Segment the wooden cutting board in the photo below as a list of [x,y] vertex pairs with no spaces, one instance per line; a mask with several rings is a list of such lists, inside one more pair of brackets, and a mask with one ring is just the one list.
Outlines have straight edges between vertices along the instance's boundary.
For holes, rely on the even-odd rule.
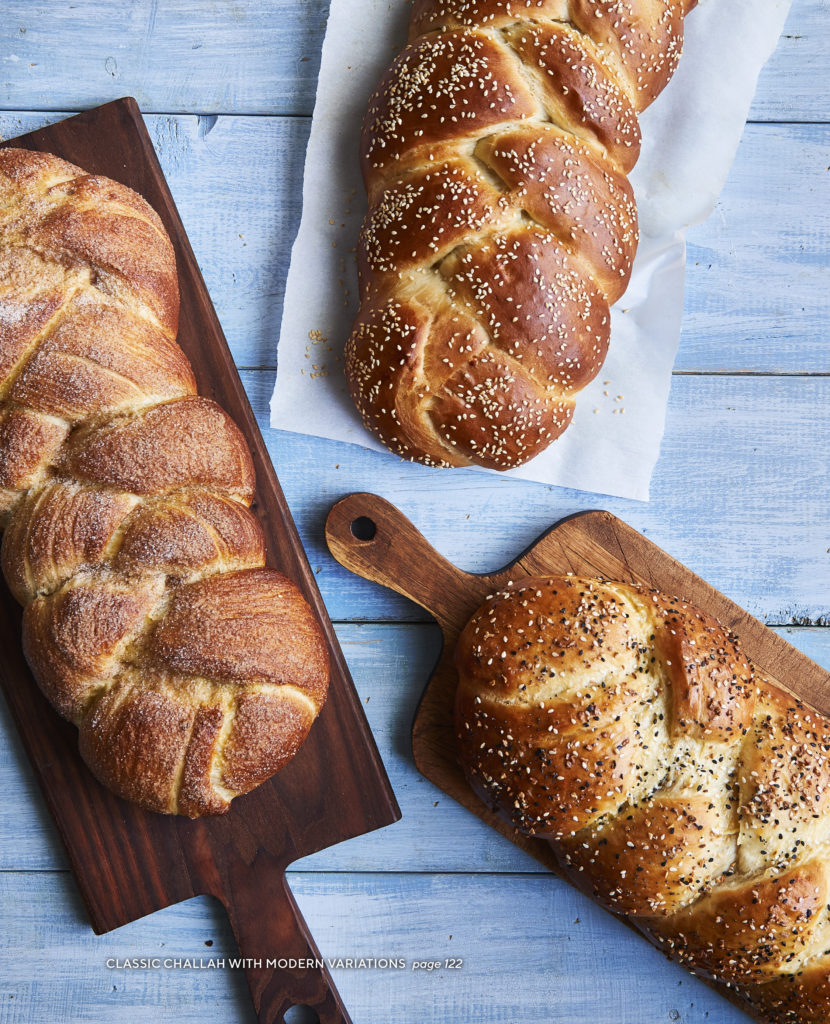
[[[547,843],[518,834],[505,821],[488,810],[468,786],[456,759],[452,711],[458,678],[451,660],[459,632],[486,597],[509,582],[526,576],[569,573],[646,584],[700,606],[737,634],[747,655],[776,682],[825,715],[830,714],[830,674],[640,534],[606,511],[591,511],[572,516],[556,524],[504,570],[480,576],[459,570],[436,551],[394,505],[375,495],[360,493],[348,496],[333,507],[327,519],[326,536],[331,554],[350,571],[390,588],[424,607],[439,622],[444,638],[443,651],[418,708],[412,730],[414,760],[420,772],[441,789],[556,874],[562,874]],[[727,998],[747,1011],[747,1006],[723,986],[714,985]]]
[[242,956],[254,962],[246,973],[260,1024],[278,1024],[293,1004],[313,1006],[323,1024],[348,1024],[349,1019],[325,968],[290,969],[268,964],[268,960],[315,959],[319,956],[285,881],[285,868],[294,860],[400,819],[400,813],[263,440],[135,100],[122,99],[3,144],[54,153],[92,172],[116,179],[143,195],[160,215],[175,247],[181,292],[180,344],[193,365],[200,392],[218,401],[243,430],[253,456],[258,484],[254,507],[266,534],[268,562],[297,581],[321,623],[331,655],[332,675],[329,700],[297,757],[283,771],[249,795],[236,799],[228,815],[196,821],[148,813],[115,797],[96,782],[77,754],[77,731],[53,712],[30,676],[20,648],[21,610],[2,584],[0,626],[0,682],[58,830],[95,931],[101,933],[198,894],[215,895],[226,907]]

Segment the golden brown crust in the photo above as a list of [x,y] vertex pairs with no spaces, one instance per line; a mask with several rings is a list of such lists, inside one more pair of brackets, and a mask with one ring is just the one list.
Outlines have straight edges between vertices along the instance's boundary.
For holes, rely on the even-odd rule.
[[635,108],[627,93],[617,82],[612,69],[603,58],[603,53],[583,34],[560,24],[532,26],[517,25],[505,30],[504,37],[538,83],[544,106],[553,124],[566,126],[568,134],[599,148],[607,158],[606,165],[626,173],[632,170],[639,157],[641,141],[640,129]]
[[255,483],[252,460],[240,430],[220,407],[210,399],[194,396],[156,405],[125,421],[114,420],[101,427],[77,431],[66,447],[65,464],[58,470],[83,483],[105,485],[140,495],[155,495],[191,487],[213,487],[248,505],[252,500]]
[[695,4],[684,0],[571,0],[572,20],[579,30],[589,35],[596,44],[616,57],[622,74],[630,85],[638,111],[645,109],[663,90],[673,75],[681,55],[683,39],[683,18]]
[[0,407],[0,487],[15,493],[13,503],[27,491],[47,478],[49,468],[56,460],[69,433],[69,426],[63,421],[25,409],[12,407],[3,403]]
[[[230,788],[244,793],[258,785],[281,767],[296,754],[313,720],[313,705],[299,698],[297,693],[287,688],[282,692],[246,693],[240,698],[225,752],[222,780]],[[280,743],[274,742],[279,735]]]
[[[74,302],[65,311],[59,327],[40,344],[14,381],[8,396],[14,403],[56,416],[61,416],[74,423],[130,411],[137,406],[196,393],[192,371],[181,350],[170,338],[152,324],[138,320],[110,302],[93,302],[85,298]],[[112,338],[119,338],[118,346],[112,344]]]
[[663,945],[673,956],[714,977],[744,987],[789,973],[789,968],[825,951],[828,897],[830,892],[825,864],[809,860],[778,876],[750,879],[737,884],[731,879],[705,896],[688,909],[662,921],[654,930]]
[[784,868],[802,858],[806,850],[826,843],[830,805],[830,733],[825,719],[779,691],[761,693],[744,750],[739,786],[742,813],[740,843],[740,864],[746,872]]
[[748,995],[749,1000],[759,1013],[777,1024],[827,1024],[827,1009],[830,1004],[830,953],[826,953],[813,959],[807,966],[773,981],[767,981],[750,989]]
[[17,600],[24,606],[41,594],[54,592],[85,565],[102,564],[119,527],[139,500],[132,495],[83,487],[70,483],[52,483],[40,488],[34,488],[25,495],[3,536],[2,545],[2,566],[5,579]]
[[136,583],[106,576],[76,576],[57,592],[38,598],[26,607],[23,622],[23,646],[27,659],[42,690],[59,712],[77,724],[86,712],[89,701],[95,690],[105,687],[117,674],[125,655],[125,647],[140,634],[163,592],[163,580],[159,579]]
[[830,874],[825,857],[830,837],[830,724],[755,671],[732,636],[708,614],[683,601],[627,584],[570,577],[528,578],[489,598],[460,635],[455,656],[460,679],[456,699],[456,731],[460,762],[475,792],[519,830],[548,840],[569,877],[609,908],[628,916],[668,953],[703,974],[733,986],[773,1022],[800,1024],[827,1020],[830,1013],[827,949],[830,938]]
[[0,148],[0,516],[3,572],[24,610],[24,650],[40,687],[60,713],[80,726],[80,751],[97,777],[120,795],[154,811],[194,816],[224,812],[233,798],[267,779],[296,753],[327,696],[329,659],[319,625],[294,583],[266,567],[263,531],[249,507],[255,488],[252,460],[242,433],[218,404],[197,395],[193,371],[176,342],[178,290],[172,246],[156,213],[133,191],[46,154]]
[[[186,754],[176,809],[178,813],[193,817],[205,813],[222,813],[227,807],[228,801],[216,788],[213,781],[214,765],[219,755],[222,733],[226,718],[225,707],[209,703],[200,706],[194,719]],[[270,775],[263,775],[262,782]],[[247,792],[238,788],[235,792]]]
[[147,662],[162,671],[248,685],[255,683],[291,686],[304,693],[316,704],[325,699],[327,663],[319,625],[295,584],[275,570],[263,568],[212,576],[176,589],[163,619],[148,640]]
[[410,38],[414,39],[423,34],[444,29],[455,29],[479,24],[495,29],[504,28],[528,18],[534,21],[549,20],[559,22],[567,22],[569,13],[568,0],[536,0],[529,6],[525,0],[414,0],[410,24]]
[[479,154],[509,187],[512,195],[521,195],[523,205],[536,222],[553,233],[590,268],[592,276],[611,304],[619,300],[628,284],[638,239],[637,215],[632,188],[624,175],[604,165],[590,148],[552,125],[543,125],[532,133],[521,127],[484,141],[478,147]]
[[81,168],[51,154],[40,153],[33,151],[10,147],[3,150],[3,154],[0,160],[0,199],[3,207],[9,207],[18,202],[21,194],[42,195],[52,186],[73,180],[86,174]]
[[698,609],[690,610],[686,603],[662,594],[651,594],[650,599],[656,628],[654,643],[655,652],[669,679],[671,691],[672,713],[671,727],[673,735],[684,735],[700,740],[728,741],[746,734],[751,726],[754,702],[748,699],[752,668],[733,637],[725,631],[715,619]]
[[264,538],[259,523],[246,507],[227,497],[200,489],[189,492],[180,492],[153,502],[142,503],[124,527],[117,552],[113,554],[113,565],[123,573],[139,573],[154,569],[183,580],[205,572],[226,572],[265,564]]
[[[540,105],[531,88],[515,75],[510,53],[489,34],[472,30],[423,37],[406,47],[387,72],[371,100],[363,131],[362,156],[364,177],[370,190],[401,171],[407,171],[418,155],[428,162],[434,153],[458,153],[458,139],[472,143],[502,123],[522,120],[539,113]],[[426,93],[441,101],[434,104],[435,115],[425,117],[421,99]]]
[[481,25],[491,29],[502,30],[520,23],[571,23],[599,47],[608,47],[607,59],[615,62],[617,74],[636,101],[639,110],[645,108],[665,87],[675,70],[682,46],[682,19],[697,5],[697,0],[605,0],[507,0],[415,0],[411,21],[410,38],[416,38],[423,33]]
[[[91,767],[111,788],[155,811],[193,815],[226,811],[232,797],[249,791],[287,764],[300,748],[327,694],[328,662],[319,625],[295,585],[273,569],[261,568],[215,575],[176,589],[157,624],[151,621],[139,642],[133,637],[124,659],[123,682],[108,690],[81,722],[82,750]],[[155,729],[164,733],[157,763],[151,765]],[[144,762],[150,769],[144,773],[136,768]]]
[[662,90],[673,73],[682,45],[683,17],[693,3],[674,0],[417,0],[412,9],[410,41],[383,77],[369,105],[362,137],[362,161],[370,208],[357,247],[362,304],[346,350],[346,377],[363,422],[386,446],[403,457],[438,466],[477,464],[501,470],[521,465],[540,453],[566,429],[572,419],[574,396],[595,377],[606,356],[610,329],[609,307],[627,288],[638,240],[637,214],[627,175],[640,155],[639,113]]
[[[185,759],[198,705],[169,693],[136,685],[125,680],[104,693],[79,725],[79,742],[82,756],[98,779],[122,797],[149,809],[174,814],[178,809],[176,796],[177,784]],[[194,809],[198,815],[215,810],[205,798]]]
[[659,792],[622,812],[619,821],[612,820],[591,831],[587,842],[578,834],[563,840],[568,866],[581,874],[590,885],[592,895],[619,914],[661,918],[681,910],[695,893],[702,893],[731,866],[735,856],[735,838],[732,832],[732,804],[713,801],[711,791],[706,788],[699,792]]
[[175,282],[175,259],[172,246],[157,215],[137,194],[110,179],[83,176],[53,187],[47,195],[48,212],[39,211],[37,216],[23,226],[23,238],[31,248],[42,253],[53,253],[64,261],[82,261],[88,265],[92,278],[105,293],[146,304],[164,330],[174,337],[178,323],[178,289]]
[[4,399],[14,380],[12,372],[37,341],[51,320],[69,300],[64,288],[67,275],[64,267],[41,256],[29,249],[20,246],[6,247],[1,242],[4,279],[0,287],[0,399]]

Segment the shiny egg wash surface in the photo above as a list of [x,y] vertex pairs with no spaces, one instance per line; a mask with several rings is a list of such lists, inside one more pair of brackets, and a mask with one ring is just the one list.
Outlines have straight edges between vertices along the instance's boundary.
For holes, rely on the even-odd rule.
[[694,970],[733,986],[773,1021],[827,1022],[830,1011],[830,870],[830,724],[777,687],[745,658],[734,636],[708,614],[682,600],[627,584],[565,576],[524,579],[489,597],[463,630],[454,655],[459,677],[455,714],[459,760],[475,793],[522,833],[548,840],[566,873],[608,908],[628,916],[664,950]]

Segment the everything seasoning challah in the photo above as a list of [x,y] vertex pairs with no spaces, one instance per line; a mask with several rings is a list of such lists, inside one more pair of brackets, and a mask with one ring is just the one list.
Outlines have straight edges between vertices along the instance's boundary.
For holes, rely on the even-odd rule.
[[638,116],[672,78],[682,47],[684,17],[697,0],[414,0],[409,44],[388,70],[371,101],[362,136],[362,164],[370,205],[357,250],[362,304],[346,350],[346,371],[351,393],[365,424],[389,449],[406,458],[437,466],[479,465],[500,470],[521,465],[541,452],[569,426],[576,394],[596,376],[607,354],[610,328],[609,308],[626,290],[638,241],[637,213],[628,177],[641,148]]
[[461,765],[476,794],[522,832],[548,841],[567,875],[607,907],[627,917],[670,955],[699,973],[729,985],[765,1020],[777,1024],[828,1024],[830,1011],[830,722],[775,686],[746,660],[734,638],[708,615],[689,604],[631,585],[570,577],[527,578],[490,597],[465,628],[457,644],[456,734]]
[[0,519],[3,571],[14,596],[25,606],[22,643],[39,686],[59,712],[79,727],[81,753],[95,775],[114,792],[151,810],[193,816],[225,812],[232,798],[259,785],[294,756],[326,698],[330,667],[320,628],[295,584],[265,564],[264,538],[250,507],[255,485],[252,461],[241,432],[217,404],[197,394],[192,370],[176,341],[179,297],[173,248],[157,215],[136,192],[49,155],[0,148]]

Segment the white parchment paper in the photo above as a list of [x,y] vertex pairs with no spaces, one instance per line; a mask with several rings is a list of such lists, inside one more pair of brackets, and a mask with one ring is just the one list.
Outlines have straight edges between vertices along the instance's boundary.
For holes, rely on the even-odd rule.
[[[710,215],[732,165],[762,66],[776,46],[791,0],[703,0],[686,19],[686,43],[679,69],[666,90],[642,116],[643,150],[632,177],[639,211],[641,240],[629,289],[613,310],[610,354],[597,379],[578,396],[573,424],[549,449],[523,467],[500,474],[646,501],[663,434],[671,372],[679,342],[683,305],[686,230]],[[392,457],[363,426],[344,383],[342,353],[359,305],[353,249],[367,207],[358,165],[360,128],[369,97],[382,73],[404,43],[410,7],[406,0],[332,0],[306,162],[301,225],[292,251],[278,352],[278,374],[271,405],[271,426],[357,444]]]

